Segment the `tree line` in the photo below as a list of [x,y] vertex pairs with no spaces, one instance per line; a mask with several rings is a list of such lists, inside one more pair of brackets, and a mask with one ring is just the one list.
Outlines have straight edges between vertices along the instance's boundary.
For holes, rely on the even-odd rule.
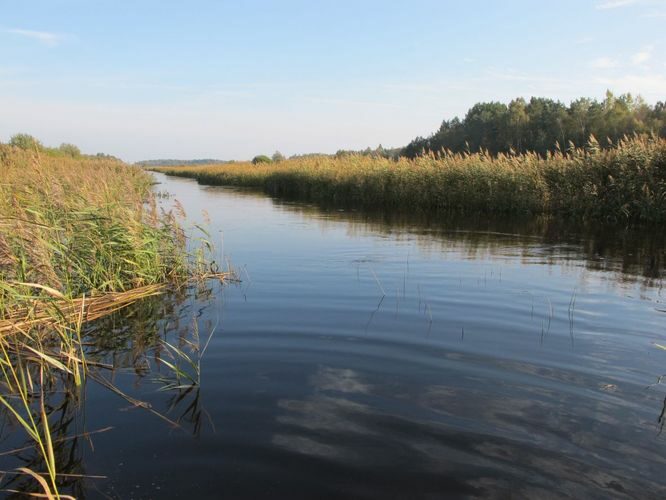
[[115,156],[103,153],[99,153],[92,155],[83,154],[80,149],[76,145],[68,143],[63,143],[56,147],[50,147],[46,146],[40,141],[32,135],[24,133],[19,133],[12,136],[7,145],[25,150],[29,150],[52,156],[63,156],[75,158],[94,158],[118,160]]
[[[575,146],[585,146],[593,136],[602,147],[610,143],[615,143],[624,137],[636,134],[654,134],[666,138],[666,102],[658,102],[653,106],[645,102],[640,96],[634,97],[629,93],[616,96],[608,90],[603,100],[580,98],[571,102],[568,106],[559,101],[540,97],[514,99],[508,105],[500,102],[487,102],[475,104],[462,119],[456,117],[450,120],[444,120],[438,130],[427,138],[418,137],[402,148],[385,148],[380,146],[363,150],[339,150],[334,154],[309,154],[293,155],[289,159],[301,159],[315,156],[320,157],[370,156],[396,160],[401,157],[413,158],[431,152],[437,153],[446,150],[453,152],[469,152],[486,151],[492,154],[534,152],[543,155],[556,149],[567,150]],[[10,145],[24,149],[36,150],[51,155],[82,156],[80,149],[72,144],[64,143],[56,148],[46,147],[37,139],[27,134],[16,134],[9,141]],[[141,166],[230,163],[225,161],[212,159],[190,160],[161,159],[138,162]],[[260,155],[254,157],[252,163],[277,163],[287,159],[277,150],[272,156]],[[98,152],[97,157],[114,158]]]
[[630,93],[616,96],[608,90],[603,101],[586,98],[575,99],[567,106],[561,102],[545,98],[533,97],[528,101],[523,98],[514,99],[508,105],[498,102],[478,103],[470,109],[462,120],[457,117],[450,120],[444,120],[439,130],[427,138],[417,137],[402,150],[402,155],[412,158],[425,153],[446,150],[454,152],[474,152],[484,150],[492,154],[513,152],[518,153],[530,151],[542,154],[559,148],[563,149],[585,145],[593,135],[602,146],[610,142],[615,143],[623,137],[644,133],[651,133],[666,137],[666,102],[659,102],[652,107],[640,97],[633,97]]

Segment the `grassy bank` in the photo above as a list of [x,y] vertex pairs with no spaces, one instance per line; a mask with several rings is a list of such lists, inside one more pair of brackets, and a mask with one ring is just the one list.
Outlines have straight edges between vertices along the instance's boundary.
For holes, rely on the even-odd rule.
[[167,174],[193,178],[204,184],[257,187],[272,195],[290,197],[318,203],[373,208],[392,208],[429,211],[443,209],[470,212],[523,213],[548,213],[582,216],[614,221],[627,220],[653,222],[666,220],[666,139],[644,137],[625,139],[609,149],[600,149],[594,140],[585,148],[578,148],[542,157],[536,154],[502,155],[492,156],[484,153],[464,154],[445,153],[395,161],[364,156],[302,158],[271,164],[256,164],[243,163],[189,167],[163,167],[153,169]]
[[0,254],[0,314],[4,314],[25,300],[44,294],[45,290],[28,286],[16,286],[16,282],[33,283],[52,288],[69,298],[92,292],[121,291],[149,284],[162,283],[187,275],[182,232],[172,215],[160,216],[155,201],[148,197],[152,178],[139,169],[111,160],[78,160],[70,158],[38,157],[28,152],[6,148],[0,152]]
[[186,254],[185,235],[174,213],[160,211],[151,193],[151,176],[145,172],[115,160],[45,155],[8,146],[0,146],[0,411],[11,421],[24,429],[41,455],[45,470],[20,469],[17,473],[32,476],[38,492],[51,498],[58,498],[59,464],[54,449],[47,393],[63,387],[82,387],[94,363],[87,358],[84,324],[145,298],[184,284],[194,270],[193,260]]

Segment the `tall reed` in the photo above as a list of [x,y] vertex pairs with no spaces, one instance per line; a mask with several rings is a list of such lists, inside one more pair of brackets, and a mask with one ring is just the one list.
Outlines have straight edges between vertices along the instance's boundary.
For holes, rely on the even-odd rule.
[[173,212],[161,211],[151,193],[151,176],[140,169],[114,160],[55,157],[0,145],[0,407],[28,433],[42,457],[46,471],[25,469],[17,472],[32,476],[48,498],[58,498],[58,464],[52,437],[52,425],[45,403],[45,392],[62,376],[79,389],[84,383],[92,362],[87,359],[84,337],[84,324],[163,290],[165,286],[180,286],[188,279],[195,265],[202,265],[201,254],[195,262],[187,253],[185,234]]
[[631,220],[656,222],[666,220],[666,140],[655,137],[630,137],[622,140],[608,149],[601,149],[593,137],[585,148],[572,148],[543,156],[531,153],[491,155],[485,152],[457,154],[446,151],[410,159],[401,158],[396,161],[366,156],[312,157],[289,160],[273,164],[257,164],[243,163],[189,167],[163,167],[153,169],[167,174],[194,178],[204,184],[231,185],[261,188],[271,195],[291,197],[324,204],[350,205],[372,208],[394,208],[429,211],[436,210],[457,210],[469,212],[526,213],[549,213],[580,216],[613,221]]

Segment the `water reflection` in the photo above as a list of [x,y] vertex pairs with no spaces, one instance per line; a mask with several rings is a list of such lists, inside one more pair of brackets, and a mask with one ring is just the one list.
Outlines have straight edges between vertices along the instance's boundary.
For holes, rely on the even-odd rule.
[[[61,474],[59,484],[61,488],[78,498],[84,498],[84,479],[87,475],[79,447],[89,438],[89,434],[82,431],[78,414],[80,410],[79,392],[70,379],[57,381],[57,389],[52,386],[48,402],[45,406],[53,441],[54,455],[59,466]],[[46,471],[47,467],[42,455],[36,448],[31,440],[21,444],[17,441],[7,439],[8,435],[23,431],[12,426],[12,417],[4,410],[1,415],[3,442],[17,443],[16,447],[0,454],[0,463],[9,463],[9,459],[13,462],[11,468],[26,467],[34,471]],[[8,494],[7,498],[25,498],[26,494],[40,494],[44,491],[29,474],[18,474],[11,472],[5,472],[0,483],[0,490]],[[43,425],[41,415],[35,415],[38,425]],[[110,429],[98,429],[95,433],[103,432]]]
[[[278,402],[280,431],[274,435],[272,443],[290,452],[318,459],[321,468],[338,468],[348,473],[367,474],[366,485],[373,484],[381,474],[382,491],[391,491],[394,497],[412,496],[425,497],[446,493],[456,497],[501,497],[514,494],[522,498],[550,497],[551,492],[575,498],[593,498],[618,494],[642,498],[657,497],[664,486],[643,476],[658,473],[666,464],[661,443],[646,449],[643,443],[635,446],[636,428],[621,425],[628,418],[644,418],[638,405],[625,404],[621,393],[588,392],[599,380],[592,376],[589,381],[575,373],[545,373],[537,366],[523,365],[518,371],[534,374],[534,378],[523,378],[520,385],[509,384],[506,378],[516,372],[515,364],[496,364],[491,360],[473,359],[457,354],[450,357],[457,363],[481,364],[496,371],[497,383],[492,385],[475,370],[465,374],[447,367],[437,373],[438,378],[448,379],[450,383],[421,385],[414,379],[377,380],[368,372],[322,366],[310,378],[312,393],[304,399],[283,399]],[[355,482],[341,482],[336,490],[340,497],[373,497]],[[581,398],[579,391],[588,391],[587,398]],[[617,455],[632,463],[615,460]]]
[[[561,265],[567,262],[578,264],[582,261],[588,270],[612,273],[618,282],[635,283],[638,279],[647,287],[662,286],[666,261],[666,233],[659,227],[633,227],[602,225],[595,222],[562,219],[548,216],[523,216],[501,217],[485,214],[472,215],[448,212],[438,213],[398,213],[394,211],[373,212],[331,207],[327,208],[276,198],[270,198],[276,209],[298,214],[309,222],[316,222],[323,231],[335,229],[343,222],[350,237],[361,237],[368,234],[390,235],[397,240],[405,239],[414,242],[423,250],[434,253],[457,252],[470,261],[492,257],[506,257],[508,250],[525,264]],[[245,189],[202,186],[202,190],[213,194],[222,192],[227,196],[253,200],[262,203],[268,198],[261,193]]]
[[[498,220],[447,216],[413,217],[318,209],[237,190],[201,187],[188,180],[167,179],[163,188],[175,193],[194,220],[204,209],[210,213],[213,239],[228,254],[243,278],[241,286],[195,290],[149,301],[94,325],[89,332],[90,357],[111,367],[101,373],[135,403],[90,383],[81,400],[71,399],[62,422],[69,422],[62,463],[71,463],[72,474],[107,474],[107,480],[68,476],[66,491],[98,498],[663,498],[666,436],[662,433],[666,384],[651,385],[666,369],[666,352],[654,345],[666,345],[661,285],[664,269],[664,236],[661,232],[576,225],[545,218]],[[28,449],[0,460],[5,470],[33,459]],[[6,420],[2,432],[4,450],[23,446]],[[23,477],[4,476],[14,489],[29,488]],[[49,405],[58,409],[65,395],[54,390]],[[85,438],[85,433],[110,427],[115,429]],[[182,374],[168,367],[177,362]]]
[[[154,416],[154,423],[162,426],[165,433],[174,430],[198,436],[203,426],[212,423],[204,408],[200,391],[200,375],[194,365],[181,367],[183,359],[190,362],[202,355],[199,335],[202,330],[209,336],[215,332],[211,321],[199,321],[202,311],[217,301],[215,292],[220,292],[219,286],[200,285],[164,295],[151,297],[88,325],[85,331],[86,359],[89,366],[88,381],[84,387],[77,387],[72,377],[61,374],[51,374],[44,384],[45,405],[58,471],[59,493],[85,499],[90,489],[95,490],[95,483],[106,478],[103,471],[87,472],[84,459],[85,450],[94,450],[94,438],[101,433],[114,432],[113,427],[96,428],[87,418],[86,395],[92,389],[91,384],[107,389],[109,398],[118,397],[126,407],[151,412]],[[0,454],[0,463],[5,471],[1,478],[0,489],[12,498],[24,498],[26,494],[43,494],[41,488],[30,475],[15,472],[18,467],[26,467],[34,471],[47,471],[43,457],[31,439],[21,442],[24,433],[17,427],[7,409],[3,407],[0,417],[0,440],[6,450]],[[189,369],[193,373],[191,379],[183,382],[178,372]],[[180,359],[166,348],[170,342],[179,347]],[[37,411],[34,416],[39,426],[43,425],[41,414]]]

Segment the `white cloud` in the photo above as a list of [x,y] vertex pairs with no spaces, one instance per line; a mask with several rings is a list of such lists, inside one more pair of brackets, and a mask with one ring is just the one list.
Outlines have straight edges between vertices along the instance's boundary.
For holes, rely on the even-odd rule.
[[591,43],[595,41],[594,37],[588,36],[577,39],[574,43],[577,45],[582,45]]
[[50,47],[53,47],[57,45],[63,40],[63,36],[54,33],[30,30],[20,29],[9,29],[5,32],[25,37],[30,38]]
[[511,69],[506,70],[496,71],[491,69],[486,72],[487,77],[494,80],[499,80],[513,82],[527,82],[550,83],[558,81],[560,79],[540,75],[515,71]]
[[629,92],[634,93],[638,93],[650,101],[661,100],[666,93],[666,76],[659,74],[636,75],[629,74],[615,78],[601,78],[596,81],[601,84],[606,86],[617,93]]
[[651,19],[655,19],[666,18],[666,10],[653,10],[649,12],[640,17],[642,17]]
[[647,46],[632,56],[632,63],[635,65],[640,65],[645,63],[651,59],[653,47],[651,46]]
[[591,67],[595,69],[610,69],[618,67],[618,61],[609,57],[602,57],[597,59],[591,62]]
[[596,5],[596,8],[601,10],[612,9],[634,5],[640,2],[640,0],[604,0]]

